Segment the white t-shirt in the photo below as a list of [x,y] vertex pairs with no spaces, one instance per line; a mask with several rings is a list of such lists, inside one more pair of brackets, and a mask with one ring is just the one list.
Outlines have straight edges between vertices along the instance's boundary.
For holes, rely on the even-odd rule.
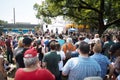
[[63,61],[66,57],[64,51],[60,50],[62,51],[57,51],[57,54],[60,54],[61,58],[61,60],[58,64],[60,72],[61,70],[62,72],[63,65]]

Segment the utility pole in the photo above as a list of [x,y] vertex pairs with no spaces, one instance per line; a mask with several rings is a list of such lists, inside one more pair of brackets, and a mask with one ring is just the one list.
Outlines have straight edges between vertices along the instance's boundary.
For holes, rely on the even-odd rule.
[[14,25],[15,23],[15,8],[13,8],[13,15]]

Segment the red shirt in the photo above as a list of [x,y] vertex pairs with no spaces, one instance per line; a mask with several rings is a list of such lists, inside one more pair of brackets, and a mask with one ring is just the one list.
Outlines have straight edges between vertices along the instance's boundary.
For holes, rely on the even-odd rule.
[[22,69],[24,68],[20,68],[16,71],[15,76],[15,80],[55,80],[55,78],[53,74],[49,71],[46,69],[37,69],[33,71],[29,72],[26,72]]
[[0,46],[5,46],[5,42],[1,40],[0,41]]

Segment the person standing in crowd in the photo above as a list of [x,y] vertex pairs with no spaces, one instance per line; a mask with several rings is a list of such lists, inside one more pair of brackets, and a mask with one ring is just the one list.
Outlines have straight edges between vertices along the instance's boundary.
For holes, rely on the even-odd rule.
[[72,37],[73,42],[74,44],[78,41],[77,37],[78,37],[75,32],[73,32],[71,37]]
[[112,62],[114,62],[116,58],[116,57],[120,56],[120,35],[116,35],[116,43],[111,46],[109,50],[110,56],[111,63]]
[[5,52],[5,43],[6,45],[4,37],[2,35],[0,38],[0,47],[2,47],[4,54]]
[[96,34],[95,33],[94,38],[92,41],[93,43],[97,43],[95,42],[99,41],[101,42],[99,35],[100,34]]
[[75,51],[76,49],[76,48],[73,43],[72,38],[70,38],[68,37],[65,44],[62,46],[62,50],[63,50],[65,54],[67,51],[68,50]]
[[13,51],[14,57],[14,61],[16,62],[16,66],[18,69],[18,64],[15,60],[15,58],[19,53],[23,51],[24,47],[23,46],[23,38],[20,38],[18,41],[18,45]]
[[61,57],[61,61],[57,64],[59,65],[60,77],[59,76],[60,79],[58,80],[62,80],[62,73],[63,63],[63,59],[64,61],[66,57],[65,54],[61,49],[61,47],[59,43],[56,43],[56,47],[57,55],[58,53]]
[[120,56],[116,58],[114,65],[115,72],[119,75],[116,76],[116,80],[120,80]]
[[61,60],[61,59],[60,55],[57,54],[56,49],[56,43],[57,42],[53,41],[50,43],[50,47],[51,51],[47,53],[46,52],[43,58],[43,67],[45,67],[51,71],[49,72],[52,72],[55,76],[56,80],[60,80],[59,75],[60,77],[60,73],[58,64]]
[[[44,53],[42,49],[43,49],[43,46],[41,44],[41,40],[37,39],[38,40],[34,40],[32,46],[32,47],[36,48],[37,52],[38,52],[38,56],[40,63],[42,64],[42,60],[44,55]],[[42,65],[41,65],[41,66],[42,66]]]
[[39,60],[37,54],[38,56],[37,51],[35,48],[31,48],[31,49],[26,50],[24,54],[24,60],[25,68],[20,68],[16,71],[15,76],[15,80],[55,80],[55,77],[54,76],[49,70],[40,68],[40,65]]
[[109,35],[105,35],[105,41],[103,47],[103,54],[107,56],[109,59],[110,57],[109,50],[112,44],[113,46],[114,42],[111,40],[111,36]]
[[50,39],[49,42],[46,47],[46,50],[49,50],[46,52],[49,52],[51,50],[50,45],[51,42],[57,42],[57,40],[55,38],[55,34],[54,33],[50,35]]
[[[120,56],[120,35],[116,35],[116,43],[111,46],[109,52],[111,56],[111,59],[110,59],[112,63],[117,67],[117,65],[113,63],[116,63],[115,61],[117,60],[117,62],[120,62],[118,61],[120,58],[118,58]],[[115,69],[113,74],[115,74],[113,75],[116,78],[120,73],[117,72]],[[118,59],[117,58],[118,58]],[[118,64],[118,63],[117,64]],[[120,66],[120,65],[119,65]],[[118,79],[119,80],[119,79]]]
[[60,34],[58,32],[58,28],[56,28],[56,35]]
[[65,44],[65,40],[63,38],[62,34],[59,34],[59,39],[57,40],[61,47],[63,44]]
[[101,76],[104,80],[105,79],[107,74],[108,68],[109,66],[109,70],[110,76],[112,74],[113,70],[113,66],[109,60],[108,57],[102,54],[101,55],[102,47],[101,43],[97,43],[93,46],[93,50],[94,54],[91,56],[90,57],[96,60],[99,64],[101,68]]
[[7,59],[9,63],[13,63],[13,59],[12,61],[13,57],[13,49],[12,40],[12,36],[10,35],[9,34],[5,43],[6,43],[7,56]]
[[18,68],[24,68],[25,66],[23,60],[23,55],[26,50],[30,48],[32,41],[32,39],[27,37],[24,37],[23,42],[22,40],[23,44],[23,50],[18,53],[17,54],[15,57],[16,63],[18,64]]
[[3,51],[2,52],[2,47],[0,47],[0,80],[7,80],[7,74],[4,67],[4,61],[5,61],[2,53]]
[[82,35],[81,34],[78,38],[78,40],[75,44],[76,47],[78,47],[80,43],[84,40]]
[[48,51],[48,47],[47,47],[49,43],[50,37],[48,35],[44,37],[44,41],[45,51],[46,54]]
[[67,76],[68,74],[68,80],[84,80],[84,78],[88,77],[97,76],[101,76],[101,70],[100,66],[95,60],[90,58],[88,54],[89,54],[90,49],[89,44],[85,42],[81,42],[81,44],[79,44],[79,50],[78,50],[80,55],[79,56],[79,57],[72,58],[68,60],[66,64],[65,64],[63,68],[62,73],[63,76]]
[[66,60],[63,62],[66,63],[66,62],[70,57],[71,59],[71,53],[76,50],[76,45],[75,47],[72,40],[73,39],[68,37],[65,44],[62,46],[62,50],[63,50],[66,56]]
[[88,43],[90,42],[90,35],[89,34],[85,34],[84,36],[84,38],[85,36],[84,41]]

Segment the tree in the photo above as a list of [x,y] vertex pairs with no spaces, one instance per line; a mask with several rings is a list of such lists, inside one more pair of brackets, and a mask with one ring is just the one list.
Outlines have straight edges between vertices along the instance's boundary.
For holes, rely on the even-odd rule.
[[114,24],[115,25],[119,25],[120,23],[120,0],[46,0],[46,1],[42,3],[42,5],[35,4],[34,7],[34,8],[37,12],[37,13],[36,17],[39,18],[42,16],[43,17],[55,17],[60,15],[69,17],[72,20],[77,23],[82,24],[88,24],[92,27],[96,27],[98,29],[98,33],[101,34],[109,27]]
[[51,23],[51,19],[48,15],[47,17],[43,14],[45,13],[40,12],[42,11],[42,7],[44,7],[44,6],[36,4],[34,5],[34,9],[38,11],[36,17],[39,19],[41,19],[46,23],[50,24]]
[[2,28],[3,24],[7,24],[7,21],[0,20],[0,37],[3,31],[3,26]]
[[7,24],[7,21],[0,20],[0,25]]

